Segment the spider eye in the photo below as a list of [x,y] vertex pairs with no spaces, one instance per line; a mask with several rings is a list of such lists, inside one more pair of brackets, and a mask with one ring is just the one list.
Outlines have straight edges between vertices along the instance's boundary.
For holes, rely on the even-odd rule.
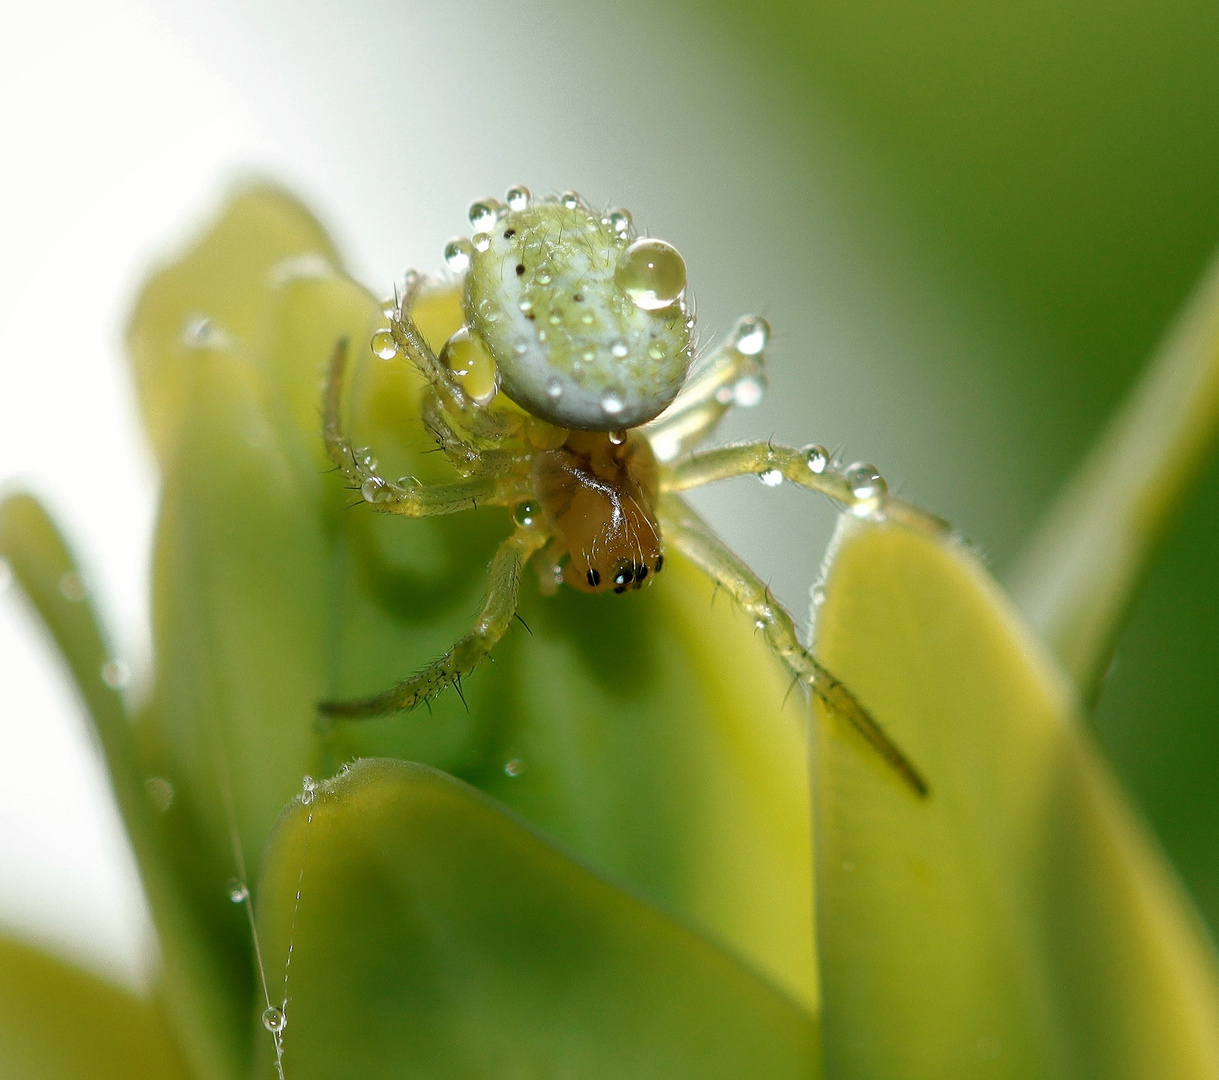
[[628,295],[637,307],[647,311],[656,311],[670,306],[680,299],[687,285],[687,273],[683,258],[672,245],[658,239],[644,238],[636,241],[627,248],[618,265],[615,275],[616,284]]

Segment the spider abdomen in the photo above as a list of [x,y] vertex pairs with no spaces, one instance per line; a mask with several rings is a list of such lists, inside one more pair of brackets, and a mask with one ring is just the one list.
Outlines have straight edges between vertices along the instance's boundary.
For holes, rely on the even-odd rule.
[[537,454],[533,467],[533,483],[536,498],[561,550],[570,556],[562,572],[564,583],[586,592],[621,591],[640,587],[663,563],[661,537],[654,510],[657,492],[657,464],[646,438],[633,430],[622,436],[590,432],[573,432],[562,447]]

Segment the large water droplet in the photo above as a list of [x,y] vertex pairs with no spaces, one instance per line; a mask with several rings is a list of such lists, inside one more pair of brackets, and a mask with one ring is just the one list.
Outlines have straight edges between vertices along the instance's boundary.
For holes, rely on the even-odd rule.
[[109,687],[113,689],[120,689],[126,687],[130,680],[130,666],[121,660],[111,659],[102,664],[100,674],[102,681]]
[[464,237],[458,237],[449,241],[444,248],[444,260],[449,270],[455,273],[462,274],[469,268],[472,260],[473,246],[470,240]]
[[495,397],[498,387],[498,369],[492,356],[479,337],[463,326],[451,336],[441,351],[441,359],[448,367],[463,390],[479,405],[486,405]]
[[888,493],[887,482],[874,466],[864,463],[857,463],[850,466],[844,473],[844,479],[848,485],[855,501],[851,506],[852,513],[858,517],[867,517],[877,511]]
[[491,230],[498,219],[501,206],[497,200],[490,199],[476,201],[471,205],[468,212],[468,219],[472,227],[476,232],[485,233]]
[[531,204],[531,194],[528,188],[522,185],[517,185],[507,190],[505,200],[510,211],[517,212],[525,209]]
[[763,352],[768,344],[770,333],[770,328],[766,320],[759,316],[750,315],[741,318],[737,323],[733,335],[733,343],[737,351],[745,355],[754,356]]
[[759,473],[758,477],[765,486],[770,487],[776,487],[781,485],[784,479],[783,474],[778,468],[770,468]]
[[245,883],[237,879],[231,879],[228,885],[228,894],[232,903],[237,904],[245,903],[249,898],[249,891]]
[[373,334],[370,343],[371,348],[375,355],[384,360],[390,360],[398,355],[399,347],[392,333],[388,330],[382,329]]
[[262,1015],[262,1022],[264,1027],[270,1032],[274,1034],[281,1033],[285,1028],[287,1024],[286,1014],[282,1009],[272,1006],[266,1009]]
[[671,245],[657,239],[645,238],[636,241],[623,253],[617,268],[615,278],[617,284],[639,308],[650,311],[663,309],[670,306],[680,298],[687,285],[686,266],[679,252]]
[[560,196],[560,200],[563,206],[568,209],[576,209],[580,204],[581,200],[579,194],[573,191],[566,191]]
[[820,475],[825,473],[830,463],[830,452],[823,446],[814,444],[805,448],[803,452],[806,464],[809,470],[815,474]]
[[486,252],[489,248],[491,244],[491,237],[489,233],[485,232],[476,232],[472,239],[472,243],[475,251],[480,252]]

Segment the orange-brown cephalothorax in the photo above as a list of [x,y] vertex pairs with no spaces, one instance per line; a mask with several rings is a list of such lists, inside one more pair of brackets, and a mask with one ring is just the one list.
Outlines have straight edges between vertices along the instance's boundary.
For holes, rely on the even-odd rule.
[[533,466],[533,489],[546,521],[554,534],[560,558],[564,550],[570,557],[562,573],[564,583],[587,592],[613,591],[619,593],[642,584],[650,574],[660,571],[663,561],[660,531],[654,512],[658,488],[658,465],[647,438],[633,429],[621,435],[601,432],[573,431],[561,448],[538,453]]

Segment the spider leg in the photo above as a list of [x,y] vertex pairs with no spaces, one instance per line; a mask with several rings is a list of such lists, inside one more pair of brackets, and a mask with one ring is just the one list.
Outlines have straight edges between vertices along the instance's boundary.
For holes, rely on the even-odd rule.
[[444,655],[407,680],[382,693],[363,699],[320,702],[318,708],[326,716],[349,719],[363,719],[412,708],[433,698],[448,685],[460,690],[461,682],[503,637],[516,614],[521,577],[529,560],[550,538],[547,530],[537,527],[518,529],[501,543],[490,564],[486,594],[471,631],[455,643]]
[[660,519],[666,540],[727,591],[762,631],[769,645],[795,677],[806,683],[831,711],[851,724],[920,797],[925,797],[929,790],[925,780],[899,747],[891,740],[846,686],[824,667],[800,641],[792,618],[757,575],[711,531],[709,527],[683,500],[670,497],[661,500]]
[[472,477],[452,483],[428,485],[413,480],[406,484],[389,482],[379,475],[371,461],[361,457],[344,432],[341,415],[341,402],[347,355],[347,343],[345,339],[337,343],[332,357],[325,390],[323,435],[327,453],[352,488],[378,511],[414,517],[441,515],[476,508],[480,503],[490,505],[512,505],[529,496],[528,479],[519,475],[499,475]]
[[901,500],[874,493],[857,493],[845,475],[817,447],[804,450],[775,445],[769,442],[756,442],[722,447],[690,453],[661,467],[660,488],[661,492],[679,492],[721,480],[740,476],[778,473],[784,478],[798,485],[825,495],[835,502],[861,516],[867,516],[883,507],[886,517],[934,535],[950,532],[949,526],[941,519]]
[[711,435],[727,411],[735,404],[756,405],[765,386],[764,359],[761,354],[745,355],[730,344],[717,349],[705,363],[696,365],[685,385],[673,403],[656,419],[643,427],[659,460],[670,461],[693,448]]

